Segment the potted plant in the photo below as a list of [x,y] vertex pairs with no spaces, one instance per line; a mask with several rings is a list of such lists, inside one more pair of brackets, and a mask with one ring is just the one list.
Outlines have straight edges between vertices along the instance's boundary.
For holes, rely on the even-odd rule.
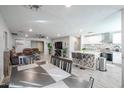
[[66,57],[67,53],[67,48],[63,48],[63,57]]
[[52,50],[52,45],[53,44],[49,43],[48,43],[47,47],[48,45],[49,54],[51,54]]
[[85,52],[86,48],[82,48],[83,54]]

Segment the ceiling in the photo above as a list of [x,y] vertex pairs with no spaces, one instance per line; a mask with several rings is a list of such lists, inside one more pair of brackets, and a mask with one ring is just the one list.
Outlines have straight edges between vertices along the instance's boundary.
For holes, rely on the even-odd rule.
[[[112,31],[115,30],[114,28],[116,25],[116,30],[120,29],[121,26],[118,24],[121,24],[120,10],[120,9],[124,7],[124,6],[94,6],[78,5],[74,5],[70,7],[66,7],[63,5],[44,5],[37,11],[32,10],[24,6],[14,5],[6,5],[2,6],[1,4],[0,9],[0,13],[3,17],[8,27],[11,32],[22,32],[29,35],[29,36],[33,36],[35,34],[42,34],[49,37],[50,38],[55,38],[63,36],[74,35],[87,34],[85,33],[94,32],[92,33],[100,32],[103,30],[104,32],[112,30]],[[29,29],[31,29],[34,31],[30,32],[29,33]],[[104,30],[103,28],[104,26]]]

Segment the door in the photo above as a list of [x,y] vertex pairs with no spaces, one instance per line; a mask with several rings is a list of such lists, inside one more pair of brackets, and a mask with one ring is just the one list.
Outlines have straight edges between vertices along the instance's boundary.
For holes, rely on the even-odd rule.
[[44,42],[42,41],[31,41],[31,48],[38,48],[41,53],[44,53]]

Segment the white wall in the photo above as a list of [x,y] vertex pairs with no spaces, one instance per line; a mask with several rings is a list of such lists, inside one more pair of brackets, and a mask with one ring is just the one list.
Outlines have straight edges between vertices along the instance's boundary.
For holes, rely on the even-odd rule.
[[3,19],[1,15],[0,16],[0,80],[4,77],[3,74],[3,69],[4,65],[3,58],[3,53],[5,49],[5,38],[4,33],[7,32],[8,42],[7,41],[8,47],[6,48],[11,49],[12,47],[12,37]]
[[[122,86],[124,89],[124,42],[122,42]],[[121,20],[122,24],[122,41],[124,41],[124,9],[123,9],[121,14],[122,18]]]
[[84,37],[85,39],[84,35],[81,35],[80,44],[80,49],[81,51],[83,47],[84,49],[84,43],[85,45]]
[[121,12],[120,11],[115,13],[114,13],[110,16],[106,17],[104,20],[100,20],[98,23],[93,25],[86,29],[85,30],[85,31],[90,32],[100,33],[103,32],[110,32],[121,31]]
[[80,49],[80,43],[81,45],[80,40],[80,39],[76,37],[72,36],[69,36],[69,58],[71,58],[72,52],[77,51],[81,50]]

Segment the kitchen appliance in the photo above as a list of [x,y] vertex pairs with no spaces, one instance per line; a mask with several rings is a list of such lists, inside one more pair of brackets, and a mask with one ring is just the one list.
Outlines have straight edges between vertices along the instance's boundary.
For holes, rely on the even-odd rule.
[[97,62],[98,64],[97,63],[98,67],[97,69],[99,69],[99,71],[107,71],[106,66],[106,58],[102,57],[99,57],[97,61],[99,62]]

